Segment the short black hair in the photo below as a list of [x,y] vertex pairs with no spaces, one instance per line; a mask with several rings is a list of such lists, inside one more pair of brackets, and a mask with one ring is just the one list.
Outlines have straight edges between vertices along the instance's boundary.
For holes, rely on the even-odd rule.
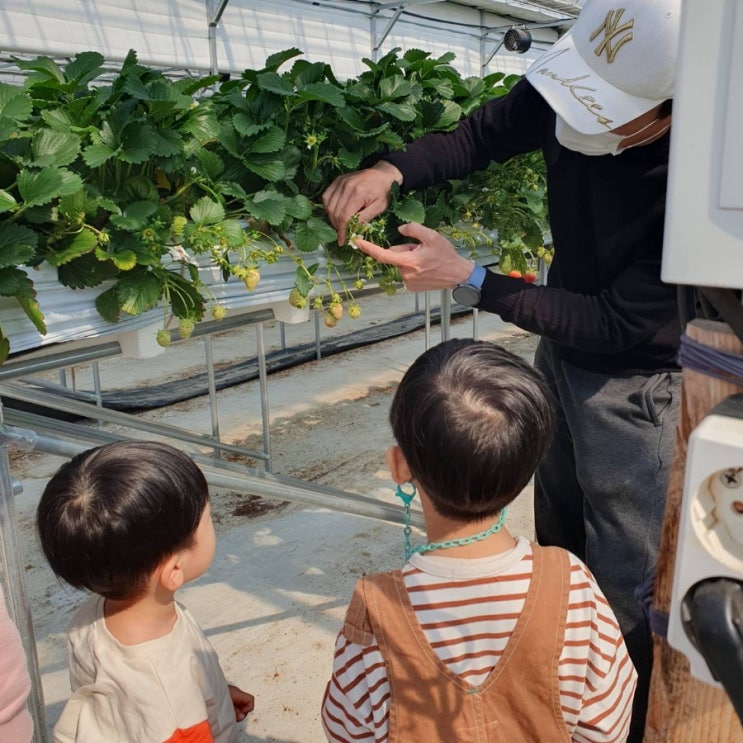
[[395,393],[390,412],[392,430],[414,478],[430,498],[435,508],[442,516],[468,522],[496,515],[518,495],[528,483],[552,439],[554,414],[549,390],[540,372],[520,357],[491,342],[468,339],[453,339],[436,345],[421,355],[406,372]]
[[37,526],[42,548],[53,572],[74,587],[84,588],[110,599],[133,598],[141,592],[147,579],[162,561],[179,550],[192,546],[195,533],[209,499],[207,482],[202,472],[189,456],[167,444],[151,441],[121,441],[94,448],[79,454],[61,466],[45,487],[37,509]]

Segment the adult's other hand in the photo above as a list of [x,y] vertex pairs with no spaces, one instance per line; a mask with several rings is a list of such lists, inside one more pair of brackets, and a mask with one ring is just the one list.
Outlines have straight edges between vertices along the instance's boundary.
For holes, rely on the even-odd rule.
[[321,196],[330,222],[336,228],[339,244],[345,244],[348,222],[356,214],[362,223],[368,222],[386,210],[389,204],[391,186],[393,182],[402,183],[403,176],[395,166],[385,161],[380,161],[370,168],[342,175],[335,179]]
[[469,278],[473,268],[473,261],[464,258],[457,253],[453,246],[446,238],[436,231],[417,223],[408,223],[398,228],[401,234],[416,241],[383,248],[366,240],[357,239],[353,242],[358,248],[381,263],[393,265],[397,267],[407,289],[414,291],[426,291],[453,287]]

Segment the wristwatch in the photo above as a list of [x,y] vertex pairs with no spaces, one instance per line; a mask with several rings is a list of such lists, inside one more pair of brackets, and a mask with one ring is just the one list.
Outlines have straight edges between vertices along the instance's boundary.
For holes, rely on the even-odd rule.
[[473,307],[480,303],[481,295],[481,288],[486,275],[486,269],[482,266],[475,264],[471,274],[466,282],[459,284],[452,289],[452,298],[458,303],[464,306]]

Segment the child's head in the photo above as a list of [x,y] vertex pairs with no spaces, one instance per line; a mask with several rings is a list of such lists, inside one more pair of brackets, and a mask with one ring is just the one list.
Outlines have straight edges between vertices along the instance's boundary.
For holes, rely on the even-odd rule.
[[[204,475],[190,457],[168,445],[156,442],[122,442],[108,444],[83,452],[61,467],[45,487],[37,511],[37,525],[43,550],[54,572],[75,587],[84,588],[110,599],[134,598],[144,589],[149,578],[164,560],[180,551],[192,548],[209,500],[208,487]],[[206,548],[212,551],[202,568],[206,569],[213,553],[213,543]]]
[[392,430],[413,479],[426,494],[439,514],[459,521],[474,521],[496,515],[517,496],[528,483],[552,439],[553,411],[548,389],[540,373],[523,359],[490,342],[454,338],[424,352],[406,372],[395,394],[390,413]]

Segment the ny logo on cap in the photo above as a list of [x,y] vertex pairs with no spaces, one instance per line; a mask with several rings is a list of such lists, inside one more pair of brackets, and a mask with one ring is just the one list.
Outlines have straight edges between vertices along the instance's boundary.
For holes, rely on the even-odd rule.
[[620,48],[633,39],[634,18],[620,26],[621,19],[624,12],[624,8],[619,8],[608,12],[602,24],[594,31],[590,37],[590,41],[593,41],[603,30],[604,34],[604,39],[593,52],[600,57],[606,51],[608,63],[613,63]]

